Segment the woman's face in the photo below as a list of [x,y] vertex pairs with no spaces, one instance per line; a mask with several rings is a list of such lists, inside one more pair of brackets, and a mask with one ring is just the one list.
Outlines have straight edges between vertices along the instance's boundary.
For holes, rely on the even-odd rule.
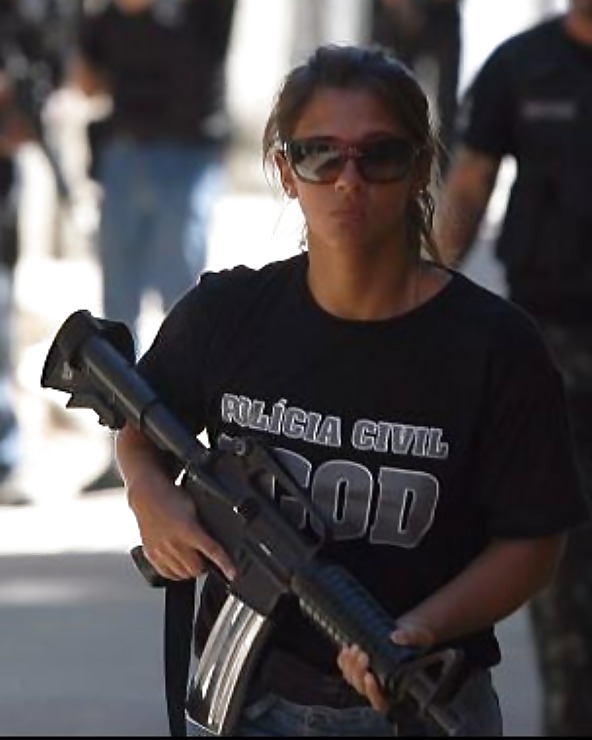
[[[406,214],[409,200],[427,183],[415,161],[403,178],[392,182],[370,182],[361,174],[355,161],[348,158],[332,183],[304,182],[285,159],[278,156],[278,164],[284,188],[289,195],[298,199],[307,224],[310,249],[324,247],[332,249],[363,250],[366,254],[377,250],[396,249],[406,244]],[[362,90],[326,88],[318,91],[304,109],[293,131],[292,139],[297,141],[319,139],[340,145],[357,146],[379,141],[390,141],[390,137],[408,140],[407,133],[373,94]]]

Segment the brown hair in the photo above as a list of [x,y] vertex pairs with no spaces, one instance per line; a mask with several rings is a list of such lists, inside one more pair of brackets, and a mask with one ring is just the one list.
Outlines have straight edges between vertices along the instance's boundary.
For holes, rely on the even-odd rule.
[[[266,124],[263,137],[263,164],[274,168],[274,153],[282,150],[290,139],[303,111],[315,93],[323,88],[362,89],[372,93],[404,128],[420,154],[420,158],[429,163],[430,171],[437,170],[437,155],[440,145],[432,125],[428,100],[412,72],[402,63],[379,47],[343,46],[330,44],[318,48],[305,63],[292,69],[283,80]],[[410,206],[408,215],[411,239],[411,248],[419,253],[422,247],[437,261],[441,261],[433,234],[434,198],[428,187],[421,191]]]

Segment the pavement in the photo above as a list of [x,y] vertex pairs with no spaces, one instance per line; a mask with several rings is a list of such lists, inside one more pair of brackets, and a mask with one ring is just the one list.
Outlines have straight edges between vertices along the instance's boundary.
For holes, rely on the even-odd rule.
[[[80,496],[79,489],[103,468],[111,453],[111,433],[98,425],[93,411],[65,410],[66,396],[39,386],[44,359],[57,329],[72,311],[82,308],[99,311],[99,274],[91,238],[66,254],[56,258],[39,242],[47,238],[46,228],[28,223],[28,245],[18,271],[19,340],[17,390],[26,443],[24,477],[35,498],[31,507],[0,508],[0,736],[161,736],[167,734],[161,663],[162,594],[147,587],[132,566],[128,550],[139,541],[137,527],[120,488],[91,496]],[[234,176],[216,211],[208,266],[216,269],[240,262],[254,266],[295,252],[301,228],[299,213],[272,196],[254,162],[236,160]],[[535,736],[539,735],[540,691],[526,611],[521,610],[498,626],[504,659],[494,673],[509,736]],[[467,267],[467,273],[496,290],[503,291],[503,277],[485,249],[486,238]],[[145,338],[149,338],[160,318],[158,307],[146,304]],[[247,178],[250,187],[235,186]]]

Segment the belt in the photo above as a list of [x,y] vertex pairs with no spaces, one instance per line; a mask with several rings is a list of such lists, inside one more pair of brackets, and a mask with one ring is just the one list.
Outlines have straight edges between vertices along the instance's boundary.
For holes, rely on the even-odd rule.
[[340,674],[326,674],[288,652],[274,648],[263,659],[257,682],[257,690],[263,693],[272,693],[296,704],[307,706],[326,706],[337,709],[362,706],[368,706],[367,699],[361,695],[342,678]]

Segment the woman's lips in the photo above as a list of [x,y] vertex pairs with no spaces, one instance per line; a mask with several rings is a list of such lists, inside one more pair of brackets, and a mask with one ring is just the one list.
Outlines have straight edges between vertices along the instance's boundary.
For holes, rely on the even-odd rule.
[[335,210],[333,214],[338,220],[350,222],[358,222],[364,219],[365,211],[361,206],[349,206],[347,207],[342,207]]

